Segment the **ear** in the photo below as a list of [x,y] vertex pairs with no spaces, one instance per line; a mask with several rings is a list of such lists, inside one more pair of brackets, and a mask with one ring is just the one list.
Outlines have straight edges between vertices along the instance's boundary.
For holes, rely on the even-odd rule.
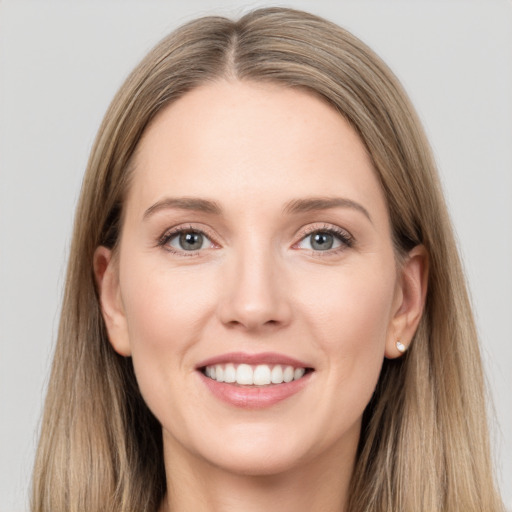
[[98,290],[102,314],[107,330],[110,343],[116,352],[123,356],[131,356],[131,349],[128,334],[127,324],[121,297],[117,264],[117,260],[113,255],[111,250],[103,246],[99,246],[95,251],[93,261],[94,273]]
[[428,282],[428,255],[424,245],[419,245],[410,251],[401,267],[396,289],[393,307],[393,314],[386,343],[385,356],[390,359],[399,357],[407,350],[413,338],[421,318],[425,304]]

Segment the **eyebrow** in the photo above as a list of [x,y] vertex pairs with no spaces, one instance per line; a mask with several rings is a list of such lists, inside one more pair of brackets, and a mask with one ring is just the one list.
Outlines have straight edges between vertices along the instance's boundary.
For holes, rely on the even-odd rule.
[[366,216],[370,222],[373,222],[368,210],[360,204],[350,199],[338,197],[313,197],[309,198],[297,199],[291,201],[286,204],[283,210],[284,213],[293,214],[314,211],[318,211],[336,208],[348,208],[356,210],[360,212]]
[[[348,208],[357,210],[363,214],[372,222],[371,217],[367,209],[360,204],[350,199],[338,197],[312,197],[308,198],[295,199],[286,203],[283,209],[283,214],[294,214],[338,208]],[[162,210],[169,209],[176,209],[196,211],[217,215],[222,215],[222,208],[214,201],[202,198],[186,197],[180,197],[178,198],[165,198],[155,203],[146,210],[143,215],[143,220],[147,220],[152,215]]]
[[198,211],[218,215],[222,213],[220,206],[214,201],[199,198],[182,197],[178,198],[166,198],[157,202],[148,208],[144,213],[143,220],[147,220],[152,215],[164,209],[176,209]]

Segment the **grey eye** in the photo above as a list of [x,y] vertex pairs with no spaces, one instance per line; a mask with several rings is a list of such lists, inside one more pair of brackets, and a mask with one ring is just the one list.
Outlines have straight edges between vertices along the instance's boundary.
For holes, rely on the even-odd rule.
[[193,231],[187,231],[185,232],[178,233],[170,238],[168,244],[172,247],[179,250],[188,251],[195,251],[203,249],[210,246],[211,244],[210,240],[203,234],[199,232]]
[[344,241],[340,239],[340,236],[334,233],[327,231],[316,231],[303,238],[297,246],[302,249],[306,249],[316,251],[326,251],[340,247],[344,242]]
[[335,240],[333,234],[320,232],[310,235],[310,240],[311,238],[310,244],[313,250],[328,250],[332,248]]

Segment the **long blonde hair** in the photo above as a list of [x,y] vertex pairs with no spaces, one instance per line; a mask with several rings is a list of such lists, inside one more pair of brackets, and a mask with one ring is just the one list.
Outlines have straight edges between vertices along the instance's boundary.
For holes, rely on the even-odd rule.
[[146,127],[161,109],[201,84],[227,77],[241,80],[268,81],[288,87],[308,89],[324,99],[351,123],[367,147],[387,200],[398,262],[414,245],[424,244],[429,256],[430,271],[425,311],[409,352],[401,360],[385,360],[375,394],[365,412],[357,461],[352,479],[349,510],[353,512],[451,512],[502,511],[502,505],[495,488],[489,452],[481,363],[476,331],[454,238],[429,146],[416,115],[399,82],[381,60],[357,38],[332,23],[309,14],[289,9],[272,8],[256,10],[235,21],[211,16],[188,23],[161,41],[132,72],[110,105],[92,150],[77,209],[58,337],[34,471],[32,506],[34,512],[156,511],[166,491],[160,427],[140,396],[130,359],[119,356],[111,349],[102,319],[93,277],[93,255],[97,245],[116,247],[131,170],[130,160]]

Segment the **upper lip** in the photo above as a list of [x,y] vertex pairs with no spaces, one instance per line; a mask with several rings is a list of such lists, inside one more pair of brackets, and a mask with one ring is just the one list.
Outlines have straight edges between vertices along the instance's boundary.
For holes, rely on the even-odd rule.
[[208,366],[212,366],[218,364],[225,364],[229,363],[238,364],[247,364],[251,365],[266,364],[285,365],[292,366],[296,368],[312,368],[311,365],[292,357],[277,353],[269,352],[249,354],[250,353],[236,352],[232,352],[212,357],[205,360],[196,365],[196,370]]

